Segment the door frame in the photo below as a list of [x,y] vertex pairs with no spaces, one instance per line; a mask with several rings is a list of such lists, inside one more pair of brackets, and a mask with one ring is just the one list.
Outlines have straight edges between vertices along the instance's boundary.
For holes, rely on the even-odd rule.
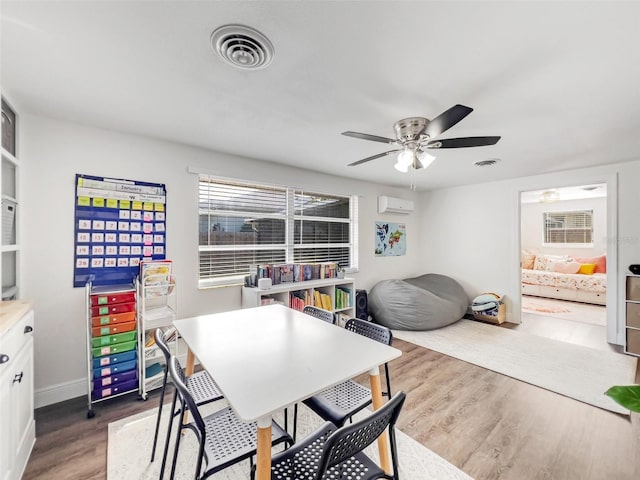
[[574,171],[570,178],[565,175],[560,175],[555,179],[540,180],[531,185],[518,188],[516,194],[516,237],[514,257],[515,272],[517,272],[515,280],[516,291],[519,291],[517,308],[512,312],[514,320],[519,320],[515,323],[521,323],[522,302],[521,285],[521,270],[520,263],[522,247],[521,202],[521,194],[525,191],[559,188],[588,184],[604,183],[607,187],[606,203],[607,219],[607,243],[606,253],[607,257],[606,304],[607,323],[606,327],[607,337],[607,342],[621,346],[625,345],[624,328],[618,320],[619,301],[618,286],[618,244],[617,240],[618,224],[618,178],[617,173],[606,175],[588,175],[582,176],[576,175]]

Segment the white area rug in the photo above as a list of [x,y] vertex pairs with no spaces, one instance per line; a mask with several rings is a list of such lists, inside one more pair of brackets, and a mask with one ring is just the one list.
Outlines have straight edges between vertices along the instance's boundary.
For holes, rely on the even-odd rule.
[[[154,463],[149,463],[157,410],[153,409],[109,424],[108,433],[107,480],[147,480],[159,478],[160,469],[168,416],[164,414],[169,408],[163,408],[163,420],[161,424],[158,449]],[[396,429],[401,478],[416,480],[426,479],[449,480],[473,480],[469,476],[403,433]],[[181,441],[176,474],[176,479],[181,480],[192,479],[195,472],[197,443],[192,432],[187,431]],[[299,405],[298,438],[303,438],[323,422],[303,405]],[[211,477],[217,480],[247,480],[249,476],[249,462],[245,461],[220,472]],[[377,444],[375,443],[365,451],[374,461],[378,461]],[[221,401],[205,407],[214,410],[220,408],[225,404]],[[367,412],[361,412],[356,418],[366,416]],[[165,478],[169,478],[170,462],[169,469],[165,471]],[[282,418],[275,419],[282,425]],[[278,451],[282,448],[278,446],[273,451]],[[170,448],[170,456],[174,449]]]
[[637,364],[637,359],[627,355],[593,349],[464,319],[444,328],[428,331],[392,331],[395,337],[444,354],[488,369],[604,409],[628,415],[628,411],[603,394],[612,385],[626,385],[634,383]]
[[606,326],[606,307],[599,305],[580,303],[540,297],[526,296],[522,296],[522,311],[528,313],[536,314],[600,326]]

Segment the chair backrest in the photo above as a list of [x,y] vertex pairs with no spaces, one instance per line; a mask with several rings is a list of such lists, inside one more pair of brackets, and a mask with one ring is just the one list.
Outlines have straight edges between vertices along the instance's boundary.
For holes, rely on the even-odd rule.
[[163,330],[161,328],[157,328],[154,334],[155,342],[158,346],[164,355],[166,364],[168,365],[171,355],[170,350],[166,342]]
[[322,456],[319,463],[319,469],[316,475],[316,480],[320,480],[329,468],[340,463],[363,450],[372,443],[389,427],[394,474],[397,475],[397,463],[394,427],[406,397],[405,392],[398,392],[383,406],[362,420],[343,426],[330,435],[324,446]]
[[303,308],[303,313],[310,315],[325,321],[329,323],[334,324],[335,320],[332,312],[313,306],[308,305]]
[[177,357],[172,355],[168,363],[170,376],[182,405],[182,412],[185,408],[190,411],[193,416],[194,421],[201,434],[201,438],[204,438],[205,432],[205,424],[201,415],[197,408],[197,405],[191,394],[190,394],[186,385],[186,378],[183,370]]
[[356,318],[350,318],[346,323],[344,328],[387,345],[391,345],[393,338],[391,331],[387,327],[364,320]]

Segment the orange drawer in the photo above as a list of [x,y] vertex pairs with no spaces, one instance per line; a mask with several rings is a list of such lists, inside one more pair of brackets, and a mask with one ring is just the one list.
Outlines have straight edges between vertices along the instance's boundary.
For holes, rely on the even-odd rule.
[[116,323],[92,328],[92,336],[96,337],[99,336],[109,335],[131,331],[136,329],[136,322],[134,321],[132,322],[120,323]]
[[135,301],[131,303],[126,303],[108,304],[99,306],[95,306],[91,307],[91,317],[131,312],[135,312],[135,308],[136,306]]
[[91,305],[95,307],[96,306],[120,303],[135,302],[135,292],[124,292],[122,293],[115,293],[100,295],[101,294],[91,295]]
[[135,321],[135,312],[130,312],[122,313],[118,314],[97,316],[92,317],[92,326],[95,327],[108,325],[118,323],[122,323]]

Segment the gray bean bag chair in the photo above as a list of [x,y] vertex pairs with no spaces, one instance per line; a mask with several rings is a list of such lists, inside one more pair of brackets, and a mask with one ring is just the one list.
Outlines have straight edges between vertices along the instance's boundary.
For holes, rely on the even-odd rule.
[[385,280],[377,283],[368,294],[369,310],[375,322],[392,329],[405,330],[427,330],[440,328],[460,320],[466,312],[469,302],[467,295],[461,285],[452,278],[438,274],[426,274],[418,277],[401,280]]

